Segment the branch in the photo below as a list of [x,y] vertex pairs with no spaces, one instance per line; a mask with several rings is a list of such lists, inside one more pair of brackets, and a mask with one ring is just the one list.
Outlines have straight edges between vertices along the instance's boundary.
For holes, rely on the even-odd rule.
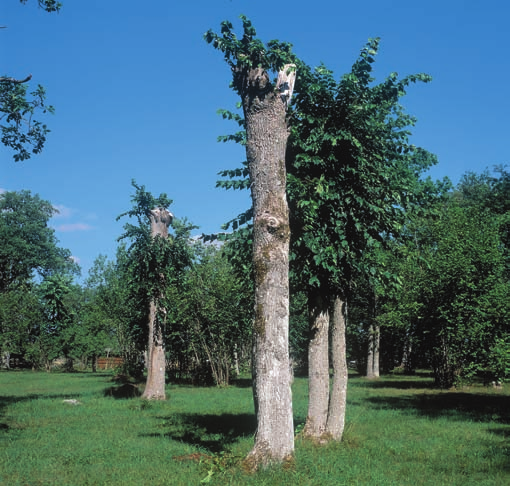
[[15,78],[5,77],[0,77],[0,82],[7,82],[17,84],[22,84],[27,82],[32,79],[32,74],[29,74],[25,79],[21,80],[16,80]]

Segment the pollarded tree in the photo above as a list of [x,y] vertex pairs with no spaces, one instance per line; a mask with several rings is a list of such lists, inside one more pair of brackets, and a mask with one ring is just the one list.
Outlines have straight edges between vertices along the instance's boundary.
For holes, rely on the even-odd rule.
[[[140,312],[138,324],[146,337],[147,365],[147,381],[143,397],[149,399],[166,399],[165,388],[165,329],[167,318],[166,290],[171,286],[178,284],[183,270],[191,264],[191,251],[189,243],[189,232],[193,226],[176,223],[168,209],[172,202],[165,193],[156,198],[146,191],[144,186],[139,186],[133,181],[136,191],[132,199],[134,206],[131,210],[119,216],[118,219],[125,215],[138,218],[138,226],[125,224],[125,232],[119,239],[128,238],[133,242],[128,251],[128,257],[131,279],[131,291]],[[172,223],[176,234],[169,237],[168,228]]]
[[[378,47],[378,39],[370,39],[350,71],[338,83],[324,66],[304,72],[298,80],[295,108],[291,120],[292,132],[287,155],[289,199],[291,203],[291,216],[293,262],[300,287],[308,293],[312,335],[309,351],[309,410],[304,434],[316,440],[341,439],[345,407],[347,371],[345,353],[345,330],[346,308],[354,277],[359,274],[375,276],[379,270],[373,259],[366,256],[383,244],[383,236],[397,236],[403,221],[403,210],[416,196],[418,176],[436,160],[426,152],[409,144],[409,128],[415,120],[404,113],[399,101],[410,83],[430,80],[429,76],[421,74],[399,79],[394,72],[384,82],[374,85],[371,70]],[[329,388],[328,335],[329,312],[333,308],[332,341],[337,343],[332,348],[333,376],[331,394]]]
[[[294,438],[288,341],[289,304],[288,264],[290,235],[288,208],[286,196],[286,179],[285,160],[288,136],[287,107],[292,95],[295,76],[295,67],[289,44],[272,41],[265,46],[256,36],[256,32],[250,21],[241,16],[243,24],[243,35],[240,39],[235,35],[231,22],[222,22],[221,35],[208,30],[205,36],[206,41],[225,54],[225,59],[233,74],[233,88],[240,96],[244,114],[244,123],[246,130],[246,150],[253,206],[253,263],[255,282],[254,354],[253,358],[254,398],[258,424],[254,447],[246,460],[253,469],[272,463],[279,463],[291,459],[294,449]],[[271,80],[272,73],[277,74],[277,79]]]
[[[291,207],[292,265],[296,288],[305,291],[308,295],[312,337],[309,352],[310,402],[305,434],[316,439],[342,438],[347,370],[345,360],[346,303],[354,276],[358,274],[377,275],[377,266],[364,255],[381,245],[383,235],[397,234],[403,219],[403,209],[422,196],[418,183],[418,176],[436,161],[434,156],[409,144],[409,128],[415,120],[403,112],[399,100],[410,83],[430,80],[428,75],[413,75],[400,80],[392,73],[385,82],[375,86],[370,75],[379,40],[375,39],[368,42],[350,73],[337,82],[330,71],[323,66],[313,70],[300,63],[298,68],[297,93],[290,118],[291,137],[287,146],[288,194]],[[223,188],[249,188],[252,175],[245,168],[220,173],[233,180],[219,183]],[[331,338],[334,343],[332,361],[334,373],[331,395],[329,389],[328,336],[330,311],[334,308]],[[224,117],[236,120],[242,129],[247,121],[225,111]],[[249,210],[234,221],[234,227],[252,217]],[[240,133],[223,139],[247,143]]]

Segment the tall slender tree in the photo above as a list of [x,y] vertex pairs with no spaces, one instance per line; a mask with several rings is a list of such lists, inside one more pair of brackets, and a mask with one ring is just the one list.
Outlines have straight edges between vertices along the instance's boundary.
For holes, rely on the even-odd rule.
[[139,324],[146,338],[147,366],[147,380],[143,398],[162,400],[166,399],[165,386],[166,367],[165,362],[165,330],[167,309],[166,290],[169,286],[177,284],[183,269],[190,265],[189,232],[191,226],[175,225],[178,230],[174,236],[168,238],[168,229],[174,220],[172,215],[167,209],[172,202],[165,193],[156,198],[145,190],[145,186],[139,186],[133,181],[136,191],[132,199],[134,206],[131,210],[119,216],[118,220],[125,215],[138,218],[139,226],[125,224],[125,232],[119,239],[128,238],[132,240],[132,244],[128,251],[128,257],[131,273],[131,290],[141,309]]
[[[166,399],[165,386],[166,365],[165,360],[165,346],[166,308],[162,305],[165,275],[162,271],[159,275],[162,284],[160,289],[161,293],[153,296],[149,304],[148,329],[147,364],[147,383],[143,394],[143,398],[150,399]],[[149,216],[151,231],[151,236],[154,240],[158,238],[168,239],[168,229],[173,219],[173,214],[163,207],[157,207],[152,209]]]
[[[248,19],[242,15],[243,37],[238,39],[230,22],[222,22],[221,35],[209,30],[205,35],[205,40],[223,53],[233,73],[233,88],[240,96],[243,109],[246,134],[246,150],[253,206],[253,261],[255,284],[253,379],[254,398],[258,424],[254,446],[246,461],[253,469],[272,463],[280,463],[292,458],[294,450],[294,435],[291,390],[291,375],[288,344],[289,302],[288,262],[290,237],[288,208],[286,196],[286,177],[285,162],[288,134],[287,107],[292,95],[295,77],[295,65],[289,44],[272,41],[265,46],[256,36],[256,31]],[[275,80],[271,79],[272,73],[278,74]]]
[[[289,199],[291,203],[292,246],[298,283],[309,295],[311,340],[309,350],[309,411],[303,434],[319,442],[341,438],[346,385],[346,361],[344,341],[336,333],[344,333],[347,303],[350,297],[354,276],[360,273],[374,278],[380,270],[372,259],[365,257],[384,243],[383,235],[397,236],[403,220],[403,209],[415,196],[418,175],[435,162],[435,157],[409,143],[409,128],[415,120],[405,113],[399,103],[408,85],[417,81],[429,81],[430,77],[424,74],[412,75],[400,80],[394,72],[383,83],[375,84],[371,72],[379,44],[379,39],[370,39],[349,73],[337,81],[325,66],[301,71],[291,121],[292,132],[287,153]],[[328,349],[328,316],[334,307],[332,334],[337,344],[331,348],[334,367],[333,387],[330,397]]]

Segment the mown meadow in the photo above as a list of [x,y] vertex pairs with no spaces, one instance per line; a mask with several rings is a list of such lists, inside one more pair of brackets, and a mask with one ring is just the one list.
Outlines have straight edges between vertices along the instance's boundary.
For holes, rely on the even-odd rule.
[[[36,373],[25,371],[0,372],[0,483],[8,485],[197,485],[201,484],[264,485],[498,485],[510,484],[510,394],[506,388],[473,387],[446,391],[434,390],[432,380],[425,372],[415,376],[389,375],[373,382],[352,374],[349,381],[346,429],[342,443],[318,447],[299,439],[299,432],[306,417],[307,381],[303,377],[294,380],[294,410],[297,435],[295,463],[250,475],[243,471],[241,461],[252,445],[255,424],[250,380],[241,380],[227,388],[167,385],[167,402],[145,401],[135,395],[141,390],[135,385],[117,380],[109,373]],[[63,400],[78,400],[78,405]]]

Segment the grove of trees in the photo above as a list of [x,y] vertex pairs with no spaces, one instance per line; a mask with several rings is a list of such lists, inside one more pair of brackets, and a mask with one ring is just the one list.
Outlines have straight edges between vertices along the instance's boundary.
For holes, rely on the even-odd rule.
[[[445,389],[475,380],[498,384],[510,377],[510,271],[509,262],[510,174],[504,166],[478,174],[468,172],[454,188],[448,180],[434,181],[424,175],[438,161],[432,153],[411,143],[411,129],[415,122],[400,103],[412,83],[431,81],[426,73],[399,78],[394,72],[378,84],[371,75],[380,40],[370,38],[348,73],[337,79],[325,65],[312,69],[294,54],[289,43],[260,41],[251,22],[242,16],[243,34],[238,38],[230,22],[222,22],[220,34],[208,31],[204,39],[222,53],[232,73],[232,86],[240,98],[241,114],[223,109],[223,117],[236,122],[241,131],[220,139],[244,144],[247,159],[239,169],[221,172],[220,188],[251,189],[252,207],[231,221],[232,232],[193,239],[193,224],[168,212],[172,202],[165,193],[157,197],[134,182],[133,208],[122,215],[136,219],[136,224],[126,223],[113,261],[100,254],[83,282],[77,284],[79,269],[68,250],[61,248],[48,222],[56,210],[51,203],[28,191],[0,193],[0,350],[3,367],[24,366],[50,371],[57,366],[66,371],[96,366],[98,356],[117,356],[123,359],[122,372],[137,379],[146,376],[145,399],[165,399],[167,379],[205,385],[228,386],[233,377],[251,376],[257,425],[254,446],[245,463],[251,469],[292,460],[295,434],[291,388],[293,372],[306,372],[309,379],[309,407],[302,435],[318,444],[342,439],[345,420],[348,364],[373,380],[382,372],[431,369],[437,386]],[[44,108],[44,91],[34,92],[34,101],[26,101],[25,81],[0,77],[0,110],[6,115],[2,143],[14,150],[16,161],[28,158],[26,144],[34,146],[33,153],[41,151],[47,127],[32,123],[25,134],[24,123],[36,107]],[[48,12],[60,9],[59,2],[38,1]],[[26,105],[12,105],[13,98]]]

